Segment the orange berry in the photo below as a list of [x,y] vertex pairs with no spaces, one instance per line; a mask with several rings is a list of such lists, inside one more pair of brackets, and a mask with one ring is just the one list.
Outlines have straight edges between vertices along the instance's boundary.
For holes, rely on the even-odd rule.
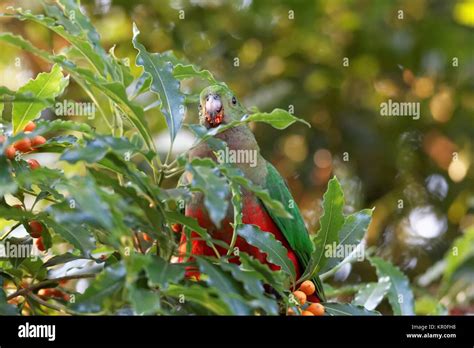
[[38,136],[33,137],[31,141],[32,147],[35,148],[42,145],[46,143],[46,139],[42,136],[38,135]]
[[308,296],[312,295],[315,291],[315,286],[313,282],[309,280],[306,280],[300,285],[299,290],[303,292]]
[[38,250],[39,250],[43,252],[46,250],[46,249],[43,242],[42,237],[40,237],[35,240],[35,244]]
[[43,297],[50,297],[59,299],[63,299],[67,301],[69,298],[69,295],[58,289],[54,288],[43,288],[38,291],[38,296]]
[[314,314],[312,312],[308,311],[307,312],[306,310],[302,312],[302,316],[314,316]]
[[30,169],[34,170],[41,167],[40,163],[37,160],[33,159],[28,159],[27,161],[28,165],[29,163]]
[[178,233],[182,231],[182,225],[180,224],[171,224],[171,228],[173,232]]
[[14,160],[16,153],[17,150],[16,150],[14,146],[10,146],[5,150],[5,154],[8,159],[13,160]]
[[294,291],[293,294],[296,300],[302,305],[304,305],[306,303],[307,297],[305,293],[301,291]]
[[36,221],[32,221],[29,223],[30,231],[31,229],[30,235],[34,238],[40,238],[43,231],[43,226],[40,222]]
[[[288,308],[287,313],[288,316],[294,316],[298,314],[294,311],[294,309],[292,308]],[[302,310],[298,309],[298,313],[301,313],[301,311]]]
[[15,149],[23,153],[31,151],[31,141],[29,138],[25,138],[18,141],[14,144]]
[[323,316],[325,312],[325,309],[323,305],[319,303],[313,303],[305,310],[311,312],[313,315],[318,316]]
[[34,131],[35,127],[36,129],[36,124],[34,122],[30,121],[24,128],[25,133],[26,132],[30,132]]
[[148,242],[153,242],[153,238],[148,234],[147,233],[143,233],[143,239]]

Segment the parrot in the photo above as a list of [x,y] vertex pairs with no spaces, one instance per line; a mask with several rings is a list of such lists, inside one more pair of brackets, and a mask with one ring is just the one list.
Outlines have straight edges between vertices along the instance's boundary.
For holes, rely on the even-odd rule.
[[[271,233],[288,251],[287,255],[293,264],[296,272],[297,279],[299,279],[307,266],[314,248],[300,211],[296,204],[288,204],[295,201],[284,179],[273,165],[262,157],[256,138],[247,124],[241,124],[214,135],[226,143],[229,150],[238,150],[255,151],[257,157],[255,163],[235,163],[245,177],[260,188],[267,190],[272,199],[281,202],[292,218],[283,218],[278,216],[250,191],[242,189],[242,223],[256,225],[262,231]],[[228,86],[221,84],[216,84],[203,89],[199,97],[199,124],[209,129],[224,125],[237,120],[241,120],[248,112]],[[192,197],[185,207],[185,216],[194,218],[202,228],[206,229],[213,239],[222,241],[230,245],[233,232],[233,226],[234,212],[230,203],[228,207],[228,211],[220,226],[216,226],[211,220],[205,207],[203,192],[193,192]],[[202,240],[196,232],[191,232],[191,242],[187,243],[186,234],[182,231],[179,244],[179,262],[184,262],[185,255],[192,255],[210,256],[215,255],[213,249]],[[267,262],[266,255],[257,248],[247,243],[240,235],[235,244],[239,251],[247,253],[274,270],[280,270],[279,266]],[[216,154],[206,142],[202,142],[189,149],[189,160],[196,158],[209,158],[217,162]],[[312,279],[316,286],[315,301],[324,301],[325,297],[319,276]],[[220,246],[215,246],[220,254],[224,254],[228,251]],[[238,257],[234,257],[230,262],[239,263]]]

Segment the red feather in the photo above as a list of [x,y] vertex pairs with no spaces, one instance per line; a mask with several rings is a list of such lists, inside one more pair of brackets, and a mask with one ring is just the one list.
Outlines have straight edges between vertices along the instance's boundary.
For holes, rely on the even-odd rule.
[[[289,245],[284,236],[260,202],[252,197],[246,196],[243,197],[242,218],[243,223],[256,225],[263,231],[272,233],[285,247],[288,251],[288,257],[294,265],[298,280],[301,274],[301,267],[295,253]],[[205,228],[211,234],[214,239],[221,240],[230,245],[233,231],[230,220],[226,219],[222,222],[222,227],[218,230],[210,219],[206,211],[203,211],[202,207],[194,209],[190,206],[186,207],[185,215],[196,219],[201,227]],[[279,266],[269,263],[266,258],[266,254],[262,253],[259,249],[250,245],[243,238],[238,237],[235,245],[241,252],[245,252],[253,256],[261,262],[269,265],[272,270],[280,270]],[[196,255],[215,256],[214,252],[199,236],[196,232],[191,232],[191,254]],[[180,257],[179,262],[183,262],[186,251],[186,237],[183,232],[181,237],[180,246]],[[227,250],[219,246],[215,246],[221,255],[225,255]],[[187,276],[197,276],[200,274],[194,270],[189,270]],[[230,258],[230,262],[236,263],[240,263],[238,257]]]

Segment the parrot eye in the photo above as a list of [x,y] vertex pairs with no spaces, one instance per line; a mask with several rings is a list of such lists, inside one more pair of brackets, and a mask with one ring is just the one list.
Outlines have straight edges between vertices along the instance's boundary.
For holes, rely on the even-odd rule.
[[235,97],[236,96],[232,97],[232,104],[235,105],[236,105],[237,101]]

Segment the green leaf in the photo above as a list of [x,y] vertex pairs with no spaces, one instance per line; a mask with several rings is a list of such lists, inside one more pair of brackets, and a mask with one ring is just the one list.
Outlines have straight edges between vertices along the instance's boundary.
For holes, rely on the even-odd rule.
[[376,311],[370,311],[365,308],[361,306],[357,306],[352,304],[325,302],[327,303],[323,303],[327,314],[331,316],[377,316],[382,314]]
[[81,251],[83,255],[89,255],[91,250],[95,249],[95,244],[91,235],[88,230],[87,230],[81,226],[74,226],[74,229],[69,225],[62,223],[58,223],[52,219],[44,217],[41,220],[67,241],[77,248]]
[[233,314],[226,303],[218,297],[218,292],[214,289],[207,289],[201,286],[195,285],[188,286],[174,285],[170,285],[169,289],[163,292],[168,296],[174,297],[179,299],[183,299],[185,303],[189,301],[198,304],[212,312],[217,315],[229,315]]
[[79,132],[89,134],[93,133],[91,126],[86,123],[74,122],[75,121],[56,119],[58,120],[50,121],[41,120],[36,123],[37,127],[34,134],[43,134],[48,132],[69,131]]
[[[154,149],[154,145],[153,140],[145,121],[143,109],[128,99],[124,85],[118,82],[109,82],[97,75],[95,75],[89,70],[79,68],[73,63],[67,60],[64,56],[58,55],[53,55],[30,44],[31,43],[20,36],[14,35],[10,33],[0,33],[0,40],[23,49],[49,62],[59,64],[73,76],[75,80],[79,81],[81,86],[88,92],[85,81],[96,88],[113,101],[116,105],[137,129],[145,141],[149,149]],[[159,161],[158,157],[155,158]]]
[[291,114],[288,111],[281,109],[276,108],[270,113],[260,112],[249,115],[245,122],[263,122],[268,124],[277,129],[281,130],[286,128],[296,122],[301,122],[305,124],[310,128],[310,124],[304,120],[296,117]]
[[[62,94],[69,81],[69,77],[64,77],[60,66],[56,64],[49,73],[40,73],[34,80],[30,80],[27,84],[19,88],[18,93],[32,93],[35,97],[43,99],[54,98]],[[12,116],[13,132],[15,134],[22,130],[26,125],[29,122],[34,120],[40,116],[40,112],[47,106],[43,103],[14,101],[13,106]]]
[[241,292],[241,286],[234,280],[230,274],[224,271],[217,266],[202,258],[198,258],[197,261],[201,272],[207,275],[206,282],[209,286],[216,288],[219,292],[219,297],[223,299],[229,306],[235,315],[250,315],[250,309],[243,298],[240,296]]
[[160,311],[161,307],[160,298],[160,294],[157,292],[152,290],[140,288],[133,284],[128,287],[128,296],[136,314],[141,315],[148,315],[155,314]]
[[207,230],[201,227],[196,219],[182,215],[181,213],[173,212],[165,212],[166,220],[170,223],[177,223],[189,228],[190,230],[196,232],[211,248],[213,242],[211,237],[207,231]]
[[280,293],[281,293],[285,290],[284,285],[284,275],[282,271],[274,271],[266,264],[261,263],[261,262],[248,254],[240,251],[239,258],[242,265],[243,269],[254,271],[262,281],[266,284],[270,285],[274,289]]
[[75,303],[70,304],[73,310],[83,313],[88,313],[99,312],[103,308],[105,300],[110,299],[110,297],[123,288],[125,281],[126,272],[125,268],[120,262],[114,265],[106,268],[92,281],[90,285],[83,294],[77,294]]
[[262,308],[267,314],[274,315],[278,315],[278,304],[276,300],[265,296],[265,290],[259,278],[259,274],[253,271],[245,270],[235,264],[222,261],[220,266],[223,270],[232,274],[233,278],[242,283],[243,286],[246,292],[254,298],[254,300],[248,300],[248,303],[253,307]]
[[[85,18],[78,7],[70,9],[63,15],[57,6],[45,6],[46,16],[42,14],[38,15],[31,13],[31,11],[24,11],[20,8],[14,9],[15,13],[13,16],[20,20],[28,20],[38,24],[54,32],[62,37],[74,46],[79,53],[88,61],[98,74],[105,77],[106,71],[106,62],[108,58],[101,54],[94,48],[101,47],[91,42],[90,42],[87,33],[83,32],[76,19],[76,15],[82,20]],[[70,15],[74,15],[74,20],[68,18]]]
[[194,161],[186,165],[186,171],[192,174],[191,185],[191,189],[199,191],[204,194],[204,204],[211,219],[214,224],[219,228],[222,221],[227,214],[228,204],[227,198],[229,194],[229,186],[226,180],[216,172],[215,168],[199,165],[199,161]]
[[311,278],[322,270],[327,261],[326,248],[329,248],[331,252],[333,248],[337,244],[339,237],[339,233],[344,223],[343,207],[344,205],[344,195],[336,176],[329,181],[327,190],[323,197],[323,206],[324,212],[320,220],[320,229],[319,231],[314,239],[314,250],[306,270],[301,278],[307,279]]
[[276,240],[273,234],[260,230],[259,226],[251,225],[241,225],[237,227],[237,234],[245,239],[249,244],[258,248],[267,255],[267,260],[271,263],[281,267],[282,271],[289,275],[295,281],[296,275],[294,265],[288,257],[288,251],[280,241]]
[[11,168],[8,163],[7,158],[3,154],[3,150],[1,145],[0,147],[0,151],[2,151],[0,154],[0,198],[3,198],[7,194],[14,193],[17,189],[17,185],[12,176],[11,172]]
[[176,135],[181,127],[184,117],[184,96],[180,90],[180,84],[173,75],[173,65],[165,54],[150,54],[142,44],[138,42],[137,38],[140,32],[134,23],[133,30],[133,45],[139,52],[136,59],[136,64],[143,67],[145,72],[151,76],[152,80],[150,89],[159,96],[161,103],[161,110],[166,120],[170,134],[171,141],[174,141]]
[[418,297],[415,301],[415,311],[416,315],[424,315],[422,316],[431,315],[449,315],[448,311],[444,305],[440,303],[439,299],[432,297],[428,295],[424,295],[426,296]]
[[377,257],[371,257],[369,260],[371,264],[375,267],[379,280],[388,278],[391,284],[390,288],[387,295],[393,311],[395,315],[414,315],[414,299],[408,278],[395,266],[389,262]]
[[364,288],[360,289],[355,296],[354,301],[353,299],[352,304],[362,306],[369,310],[375,309],[380,303],[388,292],[390,288],[391,284],[389,278],[382,278],[376,283],[371,283],[367,284]]
[[446,264],[442,280],[441,290],[442,294],[448,290],[452,280],[453,275],[460,266],[467,260],[474,255],[474,228],[468,228],[462,236],[456,239],[445,255]]
[[7,297],[3,289],[3,279],[4,279],[0,274],[0,315],[4,316],[8,315],[11,316],[15,315],[19,315],[19,312],[16,306],[7,303]]
[[198,70],[195,65],[191,64],[184,65],[180,63],[174,66],[173,73],[174,77],[180,80],[190,78],[199,78],[207,81],[213,84],[217,84],[218,83],[213,76],[212,73],[207,70]]
[[[336,250],[354,250],[360,244],[366,233],[371,220],[373,211],[372,209],[365,209],[347,216],[339,233],[339,241]],[[348,255],[346,254],[342,256],[330,256],[327,260],[326,264],[321,271],[321,274],[331,269],[341,262]]]
[[154,256],[149,264],[148,263],[145,267],[149,279],[153,285],[158,285],[162,289],[168,288],[169,283],[177,283],[183,279],[185,274],[185,270],[183,266],[178,264],[171,264],[167,262],[158,256]]

